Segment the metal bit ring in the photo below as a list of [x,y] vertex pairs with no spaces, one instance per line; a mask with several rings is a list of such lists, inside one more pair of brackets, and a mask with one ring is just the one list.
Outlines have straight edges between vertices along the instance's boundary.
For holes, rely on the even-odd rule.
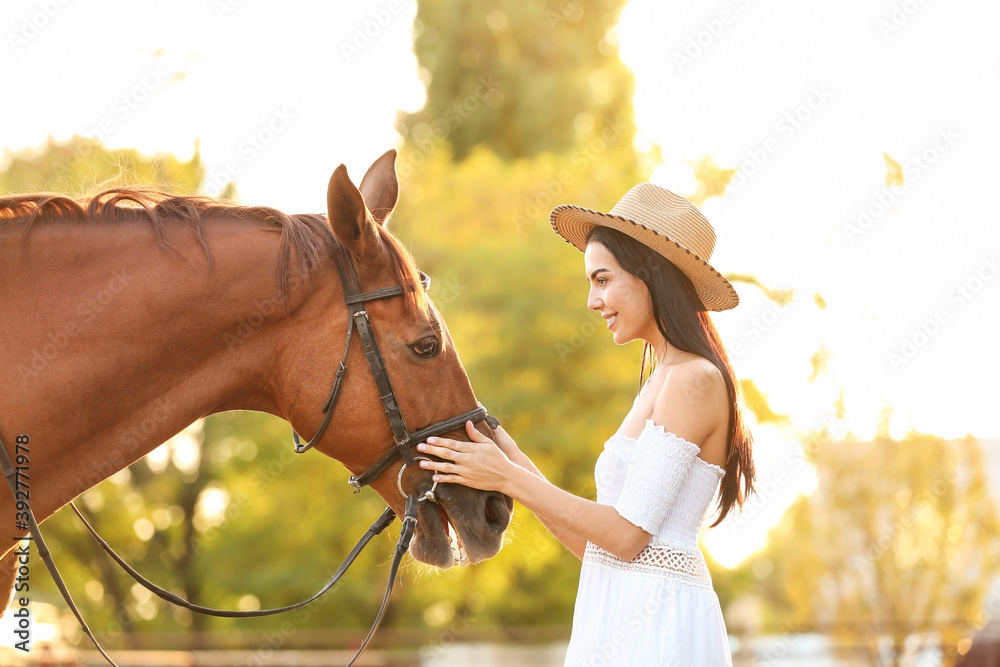
[[[418,502],[427,501],[436,502],[435,492],[438,485],[438,481],[433,481],[432,487],[418,497]],[[397,486],[401,494],[406,498],[409,495],[403,490],[402,483],[402,476],[407,466],[404,462],[398,474],[397,481]],[[428,457],[424,456],[415,456],[414,461],[425,460],[432,460]]]

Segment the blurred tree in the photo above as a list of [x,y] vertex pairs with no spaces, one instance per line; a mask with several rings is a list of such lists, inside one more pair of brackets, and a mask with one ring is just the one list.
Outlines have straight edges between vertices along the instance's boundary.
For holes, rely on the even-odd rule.
[[966,630],[974,627],[991,581],[1000,573],[1000,519],[987,487],[980,444],[971,436],[959,441],[946,441],[934,436],[912,433],[899,441],[891,440],[884,430],[873,442],[841,442],[818,433],[806,441],[806,449],[818,477],[818,487],[811,496],[799,498],[771,533],[761,569],[770,573],[763,586],[772,604],[799,621],[825,631],[869,665],[908,665],[922,650],[943,648],[944,665],[953,665]]
[[689,194],[685,197],[697,206],[701,207],[706,200],[712,197],[723,196],[729,182],[738,169],[721,169],[709,154],[696,161],[689,162],[694,170],[694,177],[697,182],[697,190],[693,193]]
[[619,143],[630,145],[635,132],[632,102],[634,77],[618,56],[618,40],[615,28],[625,0],[600,0],[585,3],[574,0],[505,0],[483,3],[472,0],[420,0],[414,27],[414,47],[427,91],[426,106],[416,113],[400,115],[397,125],[409,142],[426,143],[448,138],[457,160],[464,159],[480,142],[504,159],[527,157],[543,152],[569,153],[601,136],[610,128],[618,127]]
[[3,162],[7,164],[0,173],[0,195],[21,192],[50,191],[73,196],[86,196],[107,188],[119,186],[147,186],[178,194],[195,194],[206,175],[196,141],[194,156],[184,163],[171,154],[159,154],[149,157],[134,149],[107,149],[98,140],[75,135],[67,141],[57,142],[50,138],[44,146],[5,154]]
[[[615,30],[622,0],[583,4],[565,0],[479,4],[463,0],[419,0],[414,46],[428,94],[424,109],[400,116],[398,125],[407,142],[396,163],[403,187],[392,225],[433,280],[432,295],[446,319],[479,396],[555,484],[581,495],[594,497],[593,466],[605,439],[615,431],[637,390],[640,347],[618,348],[603,338],[603,321],[586,309],[587,287],[580,253],[553,234],[546,218],[553,207],[566,202],[608,211],[631,186],[647,179],[661,159],[658,149],[638,155],[634,148],[633,76],[618,58]],[[440,574],[450,585],[422,587],[405,598],[407,616],[437,609],[427,620],[447,624],[457,617],[509,625],[570,623],[580,562],[553,539],[532,515],[518,512],[511,533],[515,542],[486,564]],[[707,157],[698,172],[701,199],[722,194],[732,173],[717,169]],[[729,571],[713,564],[712,570],[723,604],[746,589],[746,571]],[[761,414],[773,416],[762,393],[755,393]],[[774,298],[790,300],[791,292],[773,292]]]

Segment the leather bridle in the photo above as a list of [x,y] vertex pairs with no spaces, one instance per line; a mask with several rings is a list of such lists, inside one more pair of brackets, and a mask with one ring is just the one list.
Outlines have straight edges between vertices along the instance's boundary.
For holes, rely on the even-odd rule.
[[[410,447],[430,437],[459,429],[469,420],[476,422],[486,419],[493,429],[500,423],[488,415],[486,409],[480,406],[461,415],[435,423],[414,432],[409,432],[403,419],[383,361],[373,335],[365,304],[372,301],[404,295],[404,286],[397,285],[360,293],[357,276],[350,254],[338,245],[339,256],[337,263],[345,293],[345,301],[348,307],[348,323],[344,356],[336,373],[334,384],[323,410],[324,418],[311,440],[303,444],[297,433],[293,432],[295,451],[300,454],[313,447],[325,433],[334,412],[341,388],[353,333],[356,328],[392,430],[395,446],[389,450],[364,472],[349,478],[349,484],[358,490],[371,483],[388,469],[397,459],[402,458],[404,465],[400,472],[400,480],[404,469],[417,464]],[[426,292],[431,280],[424,272],[419,272],[422,287]],[[425,495],[420,498],[434,501],[433,495]],[[404,497],[409,495],[399,486]]]
[[[373,626],[348,666],[352,666],[365,649],[382,621],[403,554],[407,552],[416,528],[418,503],[425,501],[436,502],[437,481],[423,493],[407,493],[402,486],[402,477],[406,467],[416,467],[418,460],[425,457],[414,456],[411,448],[431,436],[444,434],[460,428],[468,421],[486,420],[492,429],[500,424],[482,405],[456,417],[440,421],[412,432],[406,427],[384,363],[374,337],[365,304],[372,301],[404,295],[407,287],[396,285],[361,293],[355,267],[348,251],[338,243],[334,253],[343,286],[348,312],[348,323],[345,349],[329,396],[322,409],[324,417],[313,438],[304,444],[293,430],[294,450],[300,454],[310,449],[321,439],[328,427],[339,397],[346,368],[353,331],[357,331],[393,433],[394,446],[366,470],[349,478],[349,484],[358,491],[375,480],[401,458],[403,463],[397,477],[397,486],[406,500],[401,530],[395,550],[384,597]],[[362,537],[333,576],[315,595],[304,601],[284,607],[250,611],[221,610],[194,604],[146,579],[111,548],[88,522],[72,501],[72,508],[101,547],[139,584],[166,601],[197,613],[228,618],[260,617],[290,611],[310,604],[332,588],[372,538],[382,532],[397,516],[388,506]],[[55,565],[27,499],[23,499],[27,514],[29,531],[38,552],[67,603],[84,631],[111,666],[118,667],[101,646],[83,618]],[[14,466],[0,439],[0,465],[15,498],[21,502]],[[430,278],[420,271],[421,289],[429,289]]]

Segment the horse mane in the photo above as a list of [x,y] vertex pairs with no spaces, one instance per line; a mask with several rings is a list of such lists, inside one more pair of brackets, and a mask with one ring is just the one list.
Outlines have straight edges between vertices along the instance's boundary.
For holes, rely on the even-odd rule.
[[[41,221],[124,223],[146,223],[151,227],[158,245],[170,251],[177,252],[165,239],[164,231],[168,224],[179,223],[190,225],[208,259],[210,271],[213,265],[212,254],[204,235],[206,218],[225,216],[277,229],[281,231],[276,276],[282,299],[287,299],[292,252],[297,257],[299,268],[307,278],[327,259],[335,261],[339,244],[324,214],[300,214],[290,215],[269,207],[240,205],[197,195],[173,195],[151,189],[135,187],[120,187],[105,190],[89,198],[77,199],[64,195],[44,192],[0,197],[0,228],[20,223],[23,242],[34,225]],[[414,260],[403,244],[382,225],[376,225],[383,246],[390,254],[396,284],[414,287],[404,291],[407,307],[423,309],[426,302],[419,286],[419,274]]]

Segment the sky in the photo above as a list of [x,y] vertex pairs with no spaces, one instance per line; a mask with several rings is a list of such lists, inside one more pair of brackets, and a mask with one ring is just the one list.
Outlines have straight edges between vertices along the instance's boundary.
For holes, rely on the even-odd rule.
[[[899,438],[911,429],[948,437],[1000,437],[997,332],[1000,319],[1000,228],[994,204],[999,153],[1000,52],[995,40],[1000,4],[980,0],[956,4],[923,0],[845,0],[839,3],[733,0],[686,3],[631,0],[615,32],[623,59],[636,76],[637,149],[660,148],[664,159],[650,180],[684,194],[696,189],[691,163],[709,155],[723,168],[739,169],[725,197],[709,199],[702,208],[719,233],[712,264],[723,273],[755,274],[768,288],[795,290],[793,302],[779,307],[750,285],[737,283],[741,306],[713,316],[740,377],[753,377],[777,413],[789,414],[798,431],[828,426],[838,433],[871,438],[880,414],[891,406],[890,433]],[[6,0],[0,23],[0,89],[7,91],[0,113],[0,145],[5,153],[80,134],[99,138],[108,146],[191,155],[197,142],[209,170],[208,194],[235,179],[243,201],[295,212],[324,211],[326,180],[341,161],[357,180],[374,158],[402,142],[392,125],[397,112],[420,109],[425,97],[410,39],[416,0],[251,2],[247,0],[183,0],[157,4],[116,0]],[[754,436],[761,481],[782,479],[748,527],[716,532],[718,550],[735,560],[762,543],[764,532],[796,494],[814,485],[791,430],[760,426]],[[901,167],[902,183],[887,187],[887,156]],[[809,361],[820,349],[827,358],[826,370],[814,378]],[[831,409],[843,388],[846,416],[833,422]],[[587,5],[566,0],[571,17]]]

